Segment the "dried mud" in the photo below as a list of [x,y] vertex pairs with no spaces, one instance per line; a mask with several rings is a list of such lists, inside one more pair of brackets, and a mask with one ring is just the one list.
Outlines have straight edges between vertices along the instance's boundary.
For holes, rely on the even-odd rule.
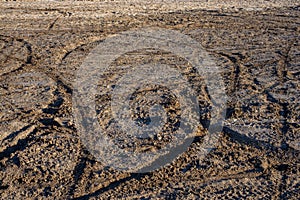
[[[132,12],[114,8],[106,9],[103,13],[94,9],[91,2],[70,7],[58,3],[46,6],[28,6],[29,4],[17,2],[8,4],[1,2],[0,55],[0,177],[0,199],[7,199],[158,199],[300,199],[300,186],[299,172],[300,128],[300,6],[282,6],[257,10],[237,8],[224,9],[208,8],[167,10],[156,13],[154,9]],[[170,164],[155,171],[143,174],[122,172],[105,166],[91,155],[80,139],[72,114],[72,92],[76,71],[89,53],[106,38],[127,30],[135,30],[146,27],[156,27],[175,30],[189,36],[200,43],[203,47],[215,60],[221,70],[228,98],[225,124],[218,144],[204,159],[199,160],[197,154],[207,127],[209,95],[203,86],[203,79],[199,76],[194,75],[192,69],[185,71],[185,75],[197,89],[199,101],[202,107],[201,120],[202,125],[188,150]],[[124,55],[114,63],[99,86],[110,90],[118,76],[125,72],[116,66],[135,66],[147,62],[158,61],[175,67],[188,65],[186,61],[165,52],[155,51],[141,51]],[[104,127],[108,126],[111,119],[108,108],[110,97],[98,95],[96,100],[102,109],[96,108],[100,124]],[[176,101],[169,97],[168,110],[172,110],[170,125],[176,125],[176,115],[181,111],[176,106]],[[165,128],[170,132],[163,136],[154,148],[158,148],[168,142],[172,129]],[[126,148],[143,150],[139,141],[131,141],[136,145],[124,144]],[[136,94],[138,103],[143,102],[144,91]],[[148,149],[153,143],[144,141]],[[118,134],[110,137],[123,137]]]

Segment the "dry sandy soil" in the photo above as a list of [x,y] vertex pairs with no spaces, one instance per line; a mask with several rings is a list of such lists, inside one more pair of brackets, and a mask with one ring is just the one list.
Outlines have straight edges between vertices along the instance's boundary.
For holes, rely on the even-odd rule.
[[[300,4],[295,1],[240,1],[236,0],[226,1],[189,2],[183,1],[156,1],[148,2],[126,1],[69,2],[61,1],[33,2],[28,1],[0,2],[0,168],[0,199],[203,199],[300,199],[300,156],[300,101]],[[201,76],[195,75],[192,69],[184,73],[198,92],[201,115],[201,126],[189,148],[170,164],[149,173],[132,173],[115,170],[96,160],[83,144],[72,114],[72,97],[75,73],[91,50],[107,38],[126,30],[134,30],[146,27],[156,27],[174,30],[189,36],[201,44],[206,51],[212,56],[220,68],[228,96],[226,120],[219,141],[204,159],[198,159],[198,150],[207,131],[209,118],[209,96],[206,91]],[[160,61],[175,67],[188,65],[184,60],[165,52],[151,50],[130,53],[118,58],[99,84],[110,89],[116,80],[116,75],[123,74],[118,65],[134,66],[145,62]],[[110,96],[97,95],[96,99],[98,119],[102,126],[109,126],[109,106]],[[168,142],[172,133],[172,128],[157,145],[162,146]],[[140,96],[135,100],[138,104],[145,91],[140,91]],[[176,122],[170,120],[168,124],[176,126]],[[172,120],[178,115],[176,108]],[[138,113],[136,118],[145,119]],[[140,146],[135,144],[135,150],[139,150]],[[132,150],[130,145],[125,148]],[[170,112],[172,105],[168,107]]]

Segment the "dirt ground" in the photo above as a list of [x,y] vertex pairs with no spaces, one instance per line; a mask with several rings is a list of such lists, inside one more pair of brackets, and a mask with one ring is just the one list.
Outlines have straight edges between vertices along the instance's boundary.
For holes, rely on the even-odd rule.
[[[300,3],[296,1],[258,1],[254,2],[233,0],[229,1],[158,1],[148,2],[132,1],[78,1],[74,2],[56,1],[39,2],[21,1],[0,3],[0,165],[0,199],[296,199],[300,199],[300,100]],[[205,158],[199,159],[199,149],[207,132],[210,117],[208,108],[210,100],[200,75],[195,75],[192,69],[183,73],[198,91],[201,119],[201,126],[188,149],[171,163],[154,171],[146,173],[132,173],[116,170],[96,160],[82,141],[73,115],[72,104],[73,85],[77,70],[90,52],[107,38],[127,30],[135,30],[146,27],[174,30],[184,34],[199,42],[215,61],[220,68],[228,99],[226,105],[227,111],[223,129],[218,142]],[[123,73],[119,65],[134,66],[147,62],[158,61],[174,67],[181,66],[190,66],[185,61],[173,55],[157,50],[130,53],[118,58],[98,85],[110,88],[114,85],[117,76]],[[100,125],[104,127],[109,126],[111,118],[109,107],[110,97],[98,95],[95,99],[97,103],[96,110]],[[174,116],[170,115],[170,125],[176,126],[176,117],[181,110],[176,108],[176,101],[169,95],[169,111],[173,109]],[[154,147],[159,148],[167,143],[172,135],[172,129],[168,131]],[[134,103],[142,102],[145,91],[140,91]],[[134,141],[136,150],[140,150],[144,144]],[[132,145],[124,147],[132,151]],[[110,135],[112,139],[121,135]],[[142,118],[139,112],[135,118]]]

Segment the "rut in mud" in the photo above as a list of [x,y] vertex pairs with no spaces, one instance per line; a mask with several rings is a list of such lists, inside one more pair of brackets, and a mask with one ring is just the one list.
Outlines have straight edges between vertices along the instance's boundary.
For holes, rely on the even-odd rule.
[[[26,10],[19,9],[19,28],[15,29],[9,17],[15,14],[17,9],[13,7],[2,11],[1,16],[7,20],[1,21],[0,38],[1,65],[0,74],[0,128],[0,199],[47,197],[64,199],[107,198],[191,198],[223,199],[230,198],[266,198],[299,199],[299,175],[300,65],[300,7],[263,9],[259,11],[235,10],[192,10],[158,13],[127,15],[121,13],[98,18],[80,13],[80,8],[75,7],[66,11],[62,8],[30,10],[31,14],[26,15]],[[121,172],[106,167],[95,159],[81,142],[72,115],[72,94],[76,71],[90,52],[106,38],[127,30],[134,30],[144,27],[157,27],[175,30],[187,35],[200,43],[220,67],[228,98],[226,119],[219,143],[203,160],[198,160],[198,150],[207,129],[209,98],[202,77],[194,73],[193,67],[183,73],[196,89],[201,109],[201,127],[188,150],[169,165],[150,173],[138,174]],[[190,66],[184,60],[168,53],[155,50],[130,52],[113,62],[99,86],[108,90],[113,87],[118,77],[131,67],[148,62],[161,62],[180,69]],[[110,96],[98,95],[95,99],[98,107],[97,114],[101,126],[108,127],[112,121],[109,111]],[[176,101],[169,96],[170,101],[166,103],[166,109],[171,111],[169,124],[176,127],[176,116],[180,114],[180,109],[176,107]],[[159,148],[169,141],[173,131],[166,126],[166,133],[154,148]],[[154,141],[142,141],[132,140],[138,145],[134,147],[127,144],[126,148],[137,150],[146,145],[151,146]],[[136,94],[136,103],[144,102],[145,91]],[[162,88],[153,87],[147,92],[160,91],[162,96],[169,92]],[[123,135],[109,135],[114,139]],[[136,118],[146,119],[137,114]]]

